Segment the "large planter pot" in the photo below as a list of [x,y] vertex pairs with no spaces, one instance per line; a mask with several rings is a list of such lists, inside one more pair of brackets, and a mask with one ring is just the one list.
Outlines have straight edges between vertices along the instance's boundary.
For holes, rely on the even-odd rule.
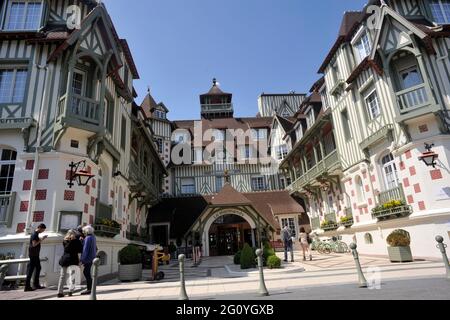
[[391,262],[413,262],[413,258],[412,254],[411,249],[408,245],[407,247],[388,247],[389,259],[390,257]]
[[141,279],[142,277],[142,264],[130,265],[123,265],[119,264],[119,280],[122,281],[137,281]]

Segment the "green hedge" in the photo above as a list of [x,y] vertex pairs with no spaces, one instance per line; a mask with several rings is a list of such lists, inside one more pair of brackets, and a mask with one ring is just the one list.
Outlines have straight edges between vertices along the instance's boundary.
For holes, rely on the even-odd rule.
[[128,245],[119,252],[119,261],[121,265],[128,265],[141,264],[142,262],[142,256],[141,252],[137,246],[132,245]]
[[252,268],[256,266],[256,261],[255,263],[256,256],[254,250],[246,243],[242,251],[240,260],[241,268],[242,269],[248,269]]
[[269,242],[265,242],[264,244],[263,253],[263,265],[266,266],[267,266],[268,258],[271,256],[275,255],[275,251],[271,246]]
[[273,255],[268,258],[267,265],[270,269],[276,269],[281,267],[281,259],[276,256],[277,255]]
[[239,265],[241,264],[240,260],[241,262],[241,253],[243,252],[239,251],[235,254],[234,259],[234,263],[235,265]]

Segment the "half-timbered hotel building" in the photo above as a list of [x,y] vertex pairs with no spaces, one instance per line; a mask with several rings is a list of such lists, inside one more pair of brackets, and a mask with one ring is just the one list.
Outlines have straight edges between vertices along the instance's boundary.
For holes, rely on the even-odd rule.
[[[143,126],[145,115],[132,103],[136,95],[133,88],[133,80],[139,76],[126,40],[120,39],[104,5],[90,0],[63,1],[59,0],[45,0],[21,1],[5,0],[1,3],[0,29],[0,252],[13,253],[17,259],[26,252],[30,232],[37,224],[46,223],[49,237],[43,245],[41,256],[50,258],[43,268],[49,284],[55,284],[59,270],[58,260],[62,253],[62,236],[66,230],[85,224],[95,224],[101,260],[100,275],[117,272],[118,251],[131,241],[141,242],[146,236],[146,216],[148,207],[155,204],[160,195],[160,180],[166,171],[155,149],[151,130]],[[80,163],[79,170],[83,169],[93,176],[87,185],[81,187],[75,180],[72,188],[68,185],[71,175],[70,163]],[[107,227],[103,219],[118,221],[117,228]]]
[[[161,156],[165,161],[167,153],[171,155],[168,167],[165,195],[160,203],[151,209],[148,218],[151,242],[167,244],[171,241],[180,245],[202,245],[204,255],[224,255],[233,254],[247,242],[254,247],[260,245],[261,241],[279,239],[280,226],[289,225],[295,235],[299,233],[299,229],[302,225],[309,226],[309,222],[301,205],[285,191],[285,187],[291,182],[278,172],[278,163],[290,152],[283,139],[294,123],[293,115],[298,109],[305,96],[296,94],[262,95],[259,99],[260,113],[257,117],[243,118],[234,116],[234,106],[232,100],[232,94],[223,92],[214,79],[213,85],[209,92],[200,96],[200,120],[167,121],[166,115],[168,111],[162,104],[157,104],[149,94],[142,103],[142,108],[150,114],[153,131],[163,149]],[[267,165],[257,160],[260,155],[250,140],[256,141],[270,146],[267,156],[274,160]],[[188,146],[183,151],[192,155],[187,163],[177,163],[173,160],[178,147]],[[215,141],[226,141],[223,152],[218,151],[206,152],[208,145]],[[229,130],[240,130],[241,134],[250,132],[248,139],[242,142],[230,136]],[[231,140],[233,144],[231,153],[228,144]],[[200,144],[194,140],[200,135]],[[213,132],[207,139],[207,131]]]
[[[299,123],[308,122],[303,137],[282,165],[294,180],[289,190],[305,199],[314,230],[326,237],[341,236],[348,242],[356,240],[361,253],[387,255],[386,239],[393,230],[400,229],[410,235],[413,257],[437,257],[441,254],[435,248],[434,237],[438,234],[449,238],[450,198],[450,58],[450,2],[445,0],[389,0],[383,4],[379,1],[370,1],[368,5],[376,5],[380,10],[345,13],[337,39],[319,70],[323,77],[316,86],[311,98],[318,93],[322,96],[322,107],[303,108]],[[333,128],[336,149],[329,154],[320,141],[328,126]],[[426,152],[425,144],[432,145],[432,152],[438,157],[435,166],[425,164],[421,156]],[[317,133],[307,137],[309,131]],[[313,143],[319,139],[319,145]]]

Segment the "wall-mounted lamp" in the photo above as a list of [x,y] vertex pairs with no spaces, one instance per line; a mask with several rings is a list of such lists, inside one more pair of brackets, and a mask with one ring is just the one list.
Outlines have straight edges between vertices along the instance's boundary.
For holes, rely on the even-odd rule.
[[69,188],[72,188],[74,185],[74,181],[76,180],[79,186],[86,186],[89,182],[95,175],[91,174],[85,170],[86,166],[86,162],[85,160],[77,163],[72,162],[69,166],[71,170],[70,171],[70,177],[68,184]]
[[432,151],[432,148],[436,145],[426,143],[425,145],[425,149],[428,151],[424,153],[419,157],[419,160],[424,162],[427,166],[427,167],[431,167],[435,168],[437,163],[436,162],[439,156],[436,153]]

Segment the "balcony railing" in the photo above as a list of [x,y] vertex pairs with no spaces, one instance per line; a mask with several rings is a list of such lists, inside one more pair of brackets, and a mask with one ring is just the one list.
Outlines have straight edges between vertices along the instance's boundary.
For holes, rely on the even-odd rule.
[[340,164],[339,156],[336,150],[335,150],[324,158],[323,160],[319,162],[313,167],[295,181],[292,185],[292,189],[294,192],[300,190],[307,185],[312,181],[324,174],[334,167]]
[[97,236],[101,237],[112,238],[120,234],[120,229],[103,225],[94,225],[95,233]]
[[426,106],[430,104],[430,102],[425,83],[418,85],[396,93],[400,111],[401,114],[403,114],[422,107]]
[[16,196],[15,192],[8,195],[0,195],[0,225],[6,225],[9,227],[11,226],[14,207],[15,200]]
[[401,184],[399,186],[380,193],[378,197],[379,199],[379,204],[383,205],[384,204],[388,202],[396,200],[401,201],[405,201],[405,197],[403,187]]
[[69,95],[65,95],[60,99],[59,104],[59,116],[64,115],[68,118],[74,118],[83,122],[94,125],[100,125],[100,102],[89,98],[74,94]]
[[201,107],[202,112],[227,112],[227,111],[231,112],[233,109],[233,104],[229,103],[230,104],[202,104]]
[[105,219],[112,220],[112,213],[113,209],[111,205],[108,205],[101,202],[97,202],[97,207],[96,218],[101,219]]
[[399,206],[397,207],[384,210],[374,211],[372,213],[372,218],[380,220],[384,220],[409,216],[412,212],[412,207],[407,205],[402,205],[404,206]]

